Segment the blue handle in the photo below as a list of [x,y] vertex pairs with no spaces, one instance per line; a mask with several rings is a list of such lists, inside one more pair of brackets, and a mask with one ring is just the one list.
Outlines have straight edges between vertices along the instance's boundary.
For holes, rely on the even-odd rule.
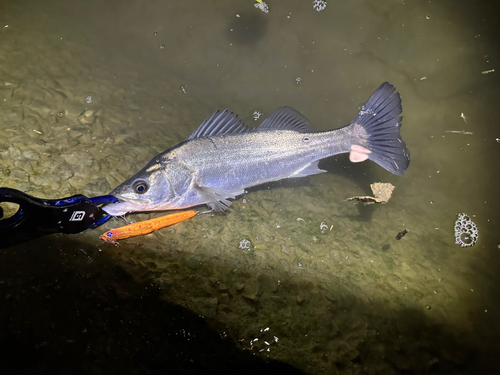
[[[103,195],[105,196],[92,197],[94,198],[89,198],[91,202],[97,206],[107,203],[117,203],[118,201],[119,200],[115,197],[110,195]],[[112,216],[108,214],[102,218],[96,221],[87,228],[93,229],[96,228],[100,226],[109,220]]]

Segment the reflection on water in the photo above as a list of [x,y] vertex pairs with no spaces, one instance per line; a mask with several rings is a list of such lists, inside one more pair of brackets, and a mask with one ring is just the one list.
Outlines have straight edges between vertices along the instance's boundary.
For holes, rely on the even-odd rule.
[[[44,198],[105,194],[147,163],[155,154],[184,139],[217,108],[230,108],[252,126],[284,104],[299,110],[320,130],[346,125],[377,86],[387,80],[396,85],[403,98],[404,117],[402,135],[412,153],[412,164],[404,177],[393,176],[372,163],[351,164],[343,155],[321,162],[327,174],[255,188],[234,202],[227,214],[204,215],[144,237],[122,241],[119,248],[101,242],[99,235],[106,229],[122,225],[117,219],[98,229],[71,236],[53,236],[1,251],[1,286],[5,300],[2,323],[2,353],[26,372],[110,371],[117,368],[124,372],[160,372],[166,368],[184,374],[215,369],[226,372],[241,368],[269,371],[289,365],[301,372],[314,374],[380,372],[475,373],[498,370],[499,296],[498,180],[495,162],[500,155],[495,111],[499,85],[496,69],[495,4],[428,3],[350,1],[331,3],[318,13],[309,2],[269,2],[271,12],[264,14],[249,1],[118,2],[34,1],[28,0],[0,4],[0,184]],[[481,234],[475,246],[462,248],[454,243],[454,222],[458,213],[467,212]],[[345,198],[371,194],[369,185],[377,180],[396,186],[387,205],[365,206],[345,202]],[[129,217],[139,221],[152,215],[140,214]],[[395,237],[407,228],[409,232],[398,241]],[[252,118],[255,112],[264,113],[257,122]]]

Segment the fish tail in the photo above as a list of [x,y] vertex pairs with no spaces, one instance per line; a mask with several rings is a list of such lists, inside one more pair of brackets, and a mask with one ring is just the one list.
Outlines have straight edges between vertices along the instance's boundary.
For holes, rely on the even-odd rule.
[[[362,108],[357,117],[353,120],[349,126],[353,129],[353,133],[360,136],[354,139],[351,146],[350,156],[350,160],[354,162],[358,162],[369,159],[375,162],[385,169],[397,175],[403,175],[410,162],[410,154],[400,134],[400,130],[402,119],[400,115],[402,111],[401,96],[396,90],[395,86],[388,82],[384,82],[374,93]],[[360,131],[354,130],[360,126],[364,129]]]

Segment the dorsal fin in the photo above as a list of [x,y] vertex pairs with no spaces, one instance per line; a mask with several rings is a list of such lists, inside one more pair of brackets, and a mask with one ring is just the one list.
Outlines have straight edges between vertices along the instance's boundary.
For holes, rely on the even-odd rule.
[[280,107],[271,114],[268,118],[264,120],[258,128],[258,130],[294,130],[303,133],[310,132],[314,131],[309,122],[305,117],[293,109],[289,107]]
[[213,115],[205,120],[188,138],[188,140],[205,136],[213,136],[218,134],[241,133],[252,130],[250,128],[246,127],[242,121],[232,112],[227,109],[223,111],[217,110]]

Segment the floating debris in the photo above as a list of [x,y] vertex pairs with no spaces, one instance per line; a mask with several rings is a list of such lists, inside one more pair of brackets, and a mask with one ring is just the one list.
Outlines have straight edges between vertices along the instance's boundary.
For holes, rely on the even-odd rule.
[[314,0],[313,3],[313,7],[317,12],[324,10],[326,8],[327,2],[324,0]]
[[405,229],[404,230],[398,233],[395,238],[397,239],[395,240],[399,240],[409,232],[409,230]]
[[187,92],[187,85],[182,85],[179,87],[179,91],[183,94],[186,94]]
[[296,84],[300,84],[301,80],[301,77],[297,77],[295,80]]
[[254,120],[257,121],[263,113],[262,113],[258,111],[254,111],[253,116]]
[[478,229],[476,225],[470,218],[467,214],[463,213],[459,213],[458,218],[455,223],[454,231],[455,235],[455,243],[463,247],[467,247],[475,245],[478,239]]
[[258,2],[253,5],[256,7],[256,8],[261,10],[262,12],[267,13],[269,12],[269,8],[268,4],[261,0],[255,0]]
[[345,199],[348,201],[352,201],[354,200],[358,202],[362,202],[366,205],[374,204],[379,203],[384,204],[388,202],[392,195],[392,193],[395,187],[389,183],[383,183],[377,182],[370,185],[371,188],[374,195],[374,197],[368,196],[357,196]]
[[464,130],[460,131],[451,130],[447,130],[446,133],[458,134],[469,135],[473,135],[473,132],[469,132]]
[[86,103],[89,104],[91,104],[93,102],[92,97],[91,95],[88,95],[86,99]]
[[464,120],[465,123],[467,123],[467,120],[465,115],[463,114],[465,113],[461,113],[460,117]]
[[482,71],[482,74],[487,74],[495,72],[495,70],[493,69],[489,69],[491,70]]

